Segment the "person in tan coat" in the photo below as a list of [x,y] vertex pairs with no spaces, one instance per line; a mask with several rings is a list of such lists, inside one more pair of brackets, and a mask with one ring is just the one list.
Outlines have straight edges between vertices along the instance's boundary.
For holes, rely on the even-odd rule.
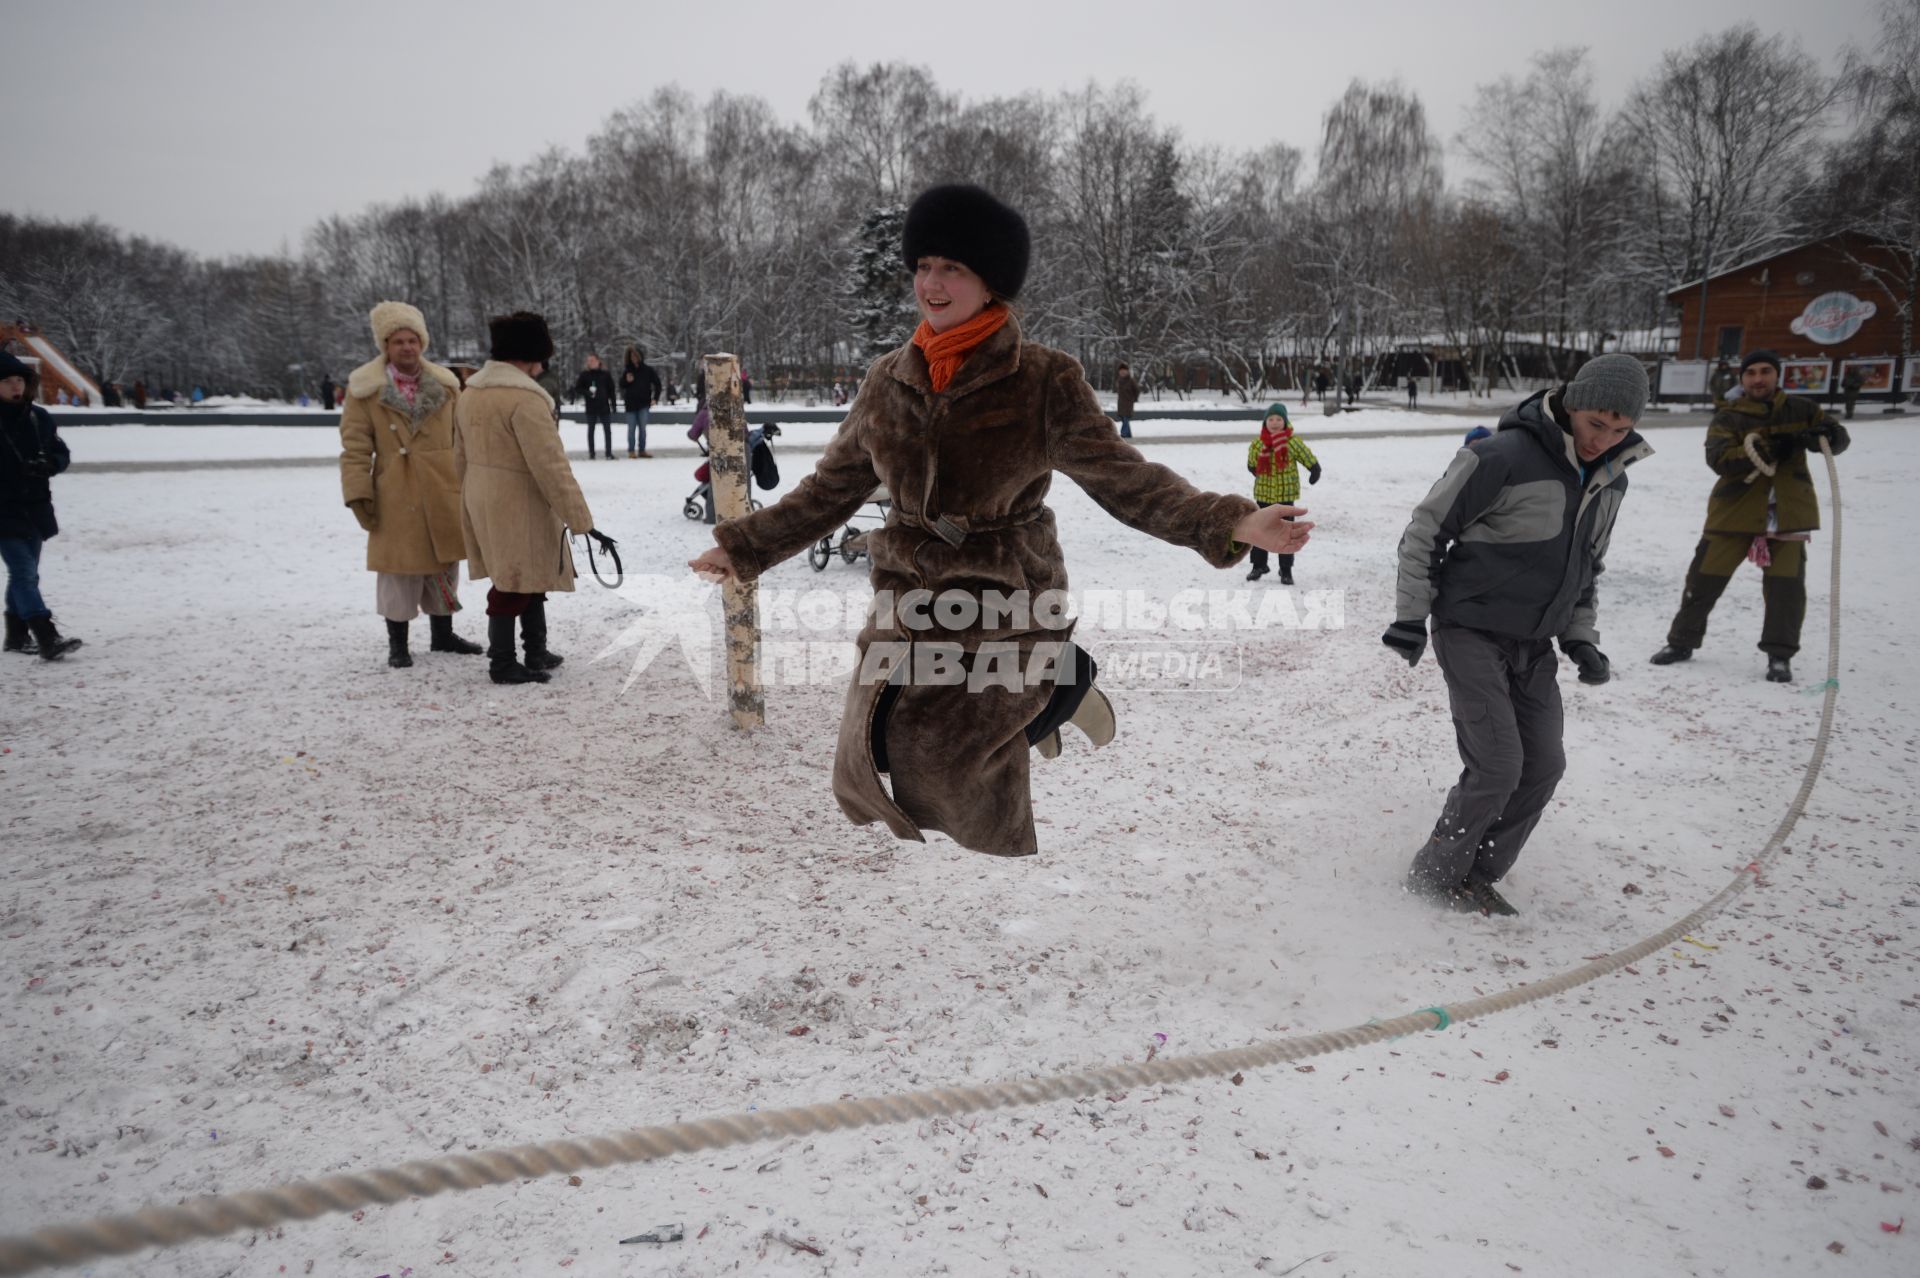
[[1154,537],[1191,549],[1217,569],[1234,565],[1252,544],[1288,554],[1305,544],[1311,523],[1286,521],[1304,509],[1200,491],[1120,438],[1074,358],[1025,340],[1009,307],[1025,278],[1030,245],[1025,219],[978,186],[948,186],[925,191],[907,212],[902,248],[923,320],[912,341],[874,362],[815,472],[774,506],[716,526],[717,545],[689,563],[703,577],[751,580],[843,525],[883,482],[893,498],[887,524],[864,539],[876,591],[841,721],[832,782],[841,809],[856,823],[884,822],[898,838],[920,840],[933,828],[975,851],[1017,857],[1038,851],[1029,788],[1030,750],[1057,756],[1062,725],[1073,722],[1098,746],[1116,731],[1112,707],[1092,684],[1098,667],[1070,638],[1071,625],[1057,611],[1068,577],[1046,496],[1055,470],[1072,477],[1109,515]]
[[411,620],[422,611],[428,614],[432,651],[478,654],[481,647],[454,635],[451,615],[458,610],[458,564],[465,554],[459,511],[460,498],[453,457],[454,409],[460,390],[456,374],[423,358],[429,334],[422,312],[404,302],[383,301],[370,311],[372,333],[381,354],[351,373],[340,423],[342,499],[368,535],[366,565],[376,576],[376,609],[387,623],[390,667],[412,666],[407,636]]
[[[594,530],[590,510],[577,484],[552,419],[552,398],[536,380],[555,348],[543,317],[527,311],[490,320],[491,359],[469,378],[456,412],[454,463],[462,488],[461,514],[470,575],[475,580],[493,580],[488,596],[490,676],[496,684],[544,683],[564,659],[548,648],[545,603],[548,592],[573,591],[574,571],[566,529],[582,532],[609,548],[613,540]],[[515,656],[514,619],[519,618],[526,658],[523,665]]]

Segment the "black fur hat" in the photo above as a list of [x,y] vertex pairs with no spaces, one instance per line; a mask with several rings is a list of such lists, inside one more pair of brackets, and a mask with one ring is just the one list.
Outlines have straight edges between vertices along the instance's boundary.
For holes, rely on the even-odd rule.
[[491,348],[490,355],[494,360],[547,363],[551,361],[555,347],[545,318],[537,313],[518,311],[508,315],[492,317],[489,322]]
[[908,269],[913,270],[922,256],[934,255],[959,261],[977,273],[997,296],[1011,300],[1017,296],[1027,276],[1031,247],[1028,226],[1020,214],[977,185],[959,184],[932,187],[920,194],[908,209],[903,232],[903,256]]

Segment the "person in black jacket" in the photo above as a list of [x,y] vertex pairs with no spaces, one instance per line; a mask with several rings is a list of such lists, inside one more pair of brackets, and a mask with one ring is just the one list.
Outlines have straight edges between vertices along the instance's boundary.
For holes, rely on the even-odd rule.
[[1444,678],[1463,769],[1406,880],[1407,891],[1452,909],[1504,915],[1518,913],[1494,886],[1512,868],[1565,772],[1564,711],[1558,686],[1554,639],[1587,686],[1607,683],[1611,665],[1599,646],[1597,585],[1631,466],[1653,452],[1634,430],[1649,397],[1647,372],[1630,355],[1608,354],[1589,361],[1568,384],[1536,394],[1505,414],[1492,436],[1463,448],[1414,513],[1400,543],[1395,617],[1382,642],[1415,665],[1431,641]]
[[597,424],[602,432],[608,460],[615,459],[611,444],[611,419],[615,401],[615,385],[612,375],[602,367],[597,355],[589,354],[586,358],[586,366],[577,379],[571,394],[582,399],[586,418],[590,460],[596,456],[594,441],[594,430]]
[[82,640],[61,637],[39,590],[39,564],[43,543],[59,532],[51,497],[50,478],[66,469],[71,457],[50,416],[33,401],[38,379],[36,371],[10,353],[0,352],[0,557],[6,567],[4,648],[7,652],[37,653],[44,661],[56,661],[81,645]]
[[658,402],[663,390],[662,378],[645,361],[643,349],[631,346],[627,349],[620,381],[628,428],[628,458],[652,458],[646,447],[646,434],[651,407]]

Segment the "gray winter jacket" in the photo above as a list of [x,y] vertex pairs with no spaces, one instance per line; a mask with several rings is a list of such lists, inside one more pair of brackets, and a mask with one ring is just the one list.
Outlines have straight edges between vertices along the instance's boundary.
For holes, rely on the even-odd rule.
[[1437,621],[1519,638],[1598,643],[1596,590],[1614,520],[1627,487],[1626,467],[1653,452],[1636,432],[1583,469],[1569,429],[1562,428],[1556,390],[1537,394],[1505,413],[1495,434],[1460,450],[1440,481],[1417,507],[1400,543],[1396,620],[1422,626],[1430,614]]

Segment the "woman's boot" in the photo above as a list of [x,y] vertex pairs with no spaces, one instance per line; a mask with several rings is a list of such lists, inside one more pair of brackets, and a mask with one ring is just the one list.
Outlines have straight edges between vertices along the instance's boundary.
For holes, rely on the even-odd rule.
[[393,668],[403,668],[413,665],[409,649],[409,622],[386,620],[386,625],[389,642],[388,665]]
[[547,645],[547,627],[544,599],[537,599],[529,604],[522,616],[522,634],[525,650],[525,666],[531,671],[546,671],[562,666],[564,659],[561,655],[551,652]]
[[26,625],[38,647],[39,655],[43,661],[54,661],[62,659],[67,653],[82,646],[83,641],[77,638],[63,638],[57,630],[51,616],[26,621]]
[[481,645],[462,639],[453,632],[451,615],[433,615],[429,614],[430,636],[430,651],[455,653],[465,655],[478,655],[484,651]]
[[10,611],[4,613],[5,630],[4,637],[4,651],[32,655],[38,652],[37,644],[31,638],[27,624],[23,619]]
[[1094,686],[1097,675],[1097,665],[1088,653],[1077,645],[1069,645],[1067,656],[1072,662],[1070,675],[1057,681],[1047,704],[1026,730],[1027,737],[1044,758],[1058,757],[1061,747],[1059,730],[1068,723],[1078,727],[1096,749],[1113,740],[1118,728],[1111,702]]
[[495,684],[546,683],[551,677],[543,671],[530,670],[517,660],[515,645],[516,618],[509,616],[490,616],[488,617],[490,677]]

